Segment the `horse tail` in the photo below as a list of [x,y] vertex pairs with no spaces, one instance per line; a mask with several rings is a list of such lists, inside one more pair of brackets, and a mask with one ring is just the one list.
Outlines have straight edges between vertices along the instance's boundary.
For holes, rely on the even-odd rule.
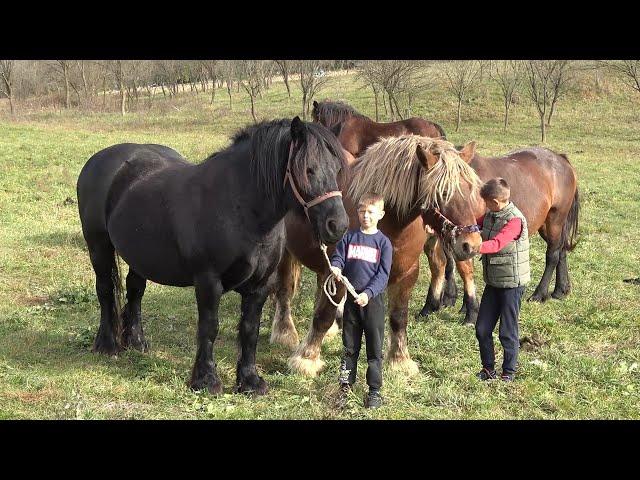
[[563,248],[566,251],[572,251],[578,243],[576,239],[577,235],[580,206],[579,192],[576,186],[574,197],[567,217],[563,226],[561,239]]
[[291,254],[290,258],[291,280],[293,285],[292,288],[292,299],[296,295],[300,284],[301,272],[301,265],[299,261],[297,261]]
[[120,257],[114,249],[114,251],[111,272],[112,281],[114,286],[114,319],[115,323],[114,327],[116,336],[116,340],[122,338],[123,325],[122,324],[122,315],[124,310],[125,300],[125,295],[122,280],[120,261]]

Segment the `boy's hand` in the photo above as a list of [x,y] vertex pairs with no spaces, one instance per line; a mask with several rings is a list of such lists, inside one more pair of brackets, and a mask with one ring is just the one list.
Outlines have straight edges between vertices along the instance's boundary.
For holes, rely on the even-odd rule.
[[359,294],[359,295],[354,301],[356,302],[355,303],[362,307],[366,306],[368,303],[369,299],[368,295],[364,292],[363,292]]
[[331,266],[330,269],[331,271],[334,275],[337,281],[342,282],[342,278],[341,269],[337,268],[339,267]]

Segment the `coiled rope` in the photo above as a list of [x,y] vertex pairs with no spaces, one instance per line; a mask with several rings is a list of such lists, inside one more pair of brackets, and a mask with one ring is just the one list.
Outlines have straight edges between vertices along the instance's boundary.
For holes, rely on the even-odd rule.
[[[325,294],[329,300],[334,306],[338,307],[339,303],[334,302],[332,298],[337,292],[336,277],[332,272],[326,279],[323,286],[323,290]],[[358,295],[354,288],[346,277],[342,275],[342,281],[345,285],[347,290],[355,299]],[[320,248],[322,251],[326,260],[327,265],[331,270],[331,264],[327,252],[327,247],[324,243],[320,243]]]

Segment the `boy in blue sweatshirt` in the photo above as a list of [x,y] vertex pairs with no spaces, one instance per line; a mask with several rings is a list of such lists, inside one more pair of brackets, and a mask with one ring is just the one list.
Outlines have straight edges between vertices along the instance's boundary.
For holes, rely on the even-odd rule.
[[344,351],[340,372],[340,394],[338,403],[340,407],[344,406],[350,389],[356,378],[357,363],[361,346],[363,331],[365,336],[366,350],[368,365],[366,378],[369,390],[365,403],[365,408],[378,408],[382,403],[380,392],[382,384],[382,349],[384,337],[385,307],[382,293],[385,289],[389,278],[392,260],[392,246],[390,240],[377,229],[377,224],[384,215],[384,201],[382,196],[370,193],[363,196],[358,205],[359,229],[348,231],[337,245],[331,260],[331,270],[339,281],[345,276],[359,294],[355,300],[349,295],[344,307],[342,336]]

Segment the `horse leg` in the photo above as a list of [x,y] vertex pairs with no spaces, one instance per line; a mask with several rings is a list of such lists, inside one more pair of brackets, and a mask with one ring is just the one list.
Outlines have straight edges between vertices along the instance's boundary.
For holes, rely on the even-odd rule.
[[[445,280],[445,285],[442,300],[442,305],[445,307],[454,307],[457,299],[457,286],[455,281],[454,264],[455,262],[451,254],[446,253]],[[465,307],[465,303],[463,301],[463,308]]]
[[285,249],[283,257],[278,267],[276,280],[275,301],[275,310],[271,332],[270,343],[280,344],[293,349],[299,344],[299,337],[291,315],[291,301],[295,294],[299,280],[301,271],[300,263]]
[[540,232],[542,237],[547,241],[547,246],[545,262],[545,269],[541,279],[533,294],[529,297],[528,301],[545,302],[549,297],[548,288],[549,290],[549,284],[559,262],[561,249],[561,233],[562,227],[555,224],[548,217],[544,234]]
[[559,254],[559,259],[556,271],[556,279],[554,291],[551,296],[556,299],[562,299],[570,293],[571,287],[568,270],[567,252],[563,247]]
[[96,291],[101,310],[100,325],[94,341],[92,351],[109,355],[116,355],[121,348],[120,341],[120,325],[116,299],[114,294],[116,290],[114,283],[114,275],[116,281],[120,281],[113,271],[117,272],[114,257],[114,248],[106,234],[96,238],[91,238],[87,240],[90,257],[96,277]]
[[407,343],[408,305],[412,289],[418,277],[419,269],[419,263],[416,263],[409,271],[407,275],[398,282],[388,286],[388,291],[391,333],[390,337],[389,348],[386,358],[392,370],[399,370],[411,375],[416,374],[419,370],[417,364],[410,358]]
[[[324,364],[320,357],[321,345],[326,333],[335,321],[336,307],[329,302],[323,291],[316,295],[316,300],[313,319],[311,327],[305,339],[303,340],[294,353],[288,360],[288,364],[291,369],[309,376],[315,376]],[[341,283],[337,283],[336,293],[332,298],[334,302],[338,302],[345,294],[345,286]],[[317,288],[322,289],[323,282],[324,278],[319,276]],[[354,301],[351,298],[346,300]]]
[[223,288],[220,279],[209,273],[205,273],[198,276],[194,281],[196,298],[198,307],[197,348],[196,357],[189,384],[192,390],[201,390],[206,388],[211,394],[217,395],[223,392],[222,382],[218,376],[214,359],[213,345],[218,333],[219,326],[218,313],[220,299],[223,292]]
[[148,351],[148,344],[144,336],[141,318],[141,301],[146,288],[146,280],[130,268],[126,279],[127,295],[127,302],[123,311],[123,344],[124,348],[131,347],[142,352]]
[[256,350],[261,316],[263,307],[267,297],[267,288],[242,296],[241,309],[241,318],[239,330],[240,353],[236,371],[236,391],[242,393],[254,393],[260,395],[266,394],[268,390],[268,385],[266,381],[257,374],[255,362],[256,358]]
[[439,245],[438,237],[432,235],[425,243],[424,251],[428,258],[431,275],[431,282],[424,306],[415,318],[428,317],[429,314],[439,310],[441,306],[442,293],[445,279],[444,277],[446,266],[446,256],[443,250]]
[[465,317],[461,324],[468,325],[475,325],[479,309],[479,303],[476,294],[476,290],[474,280],[474,275],[473,260],[465,260],[467,261],[455,262],[459,273],[463,280],[464,288],[463,308],[461,310],[461,314],[464,310]]

